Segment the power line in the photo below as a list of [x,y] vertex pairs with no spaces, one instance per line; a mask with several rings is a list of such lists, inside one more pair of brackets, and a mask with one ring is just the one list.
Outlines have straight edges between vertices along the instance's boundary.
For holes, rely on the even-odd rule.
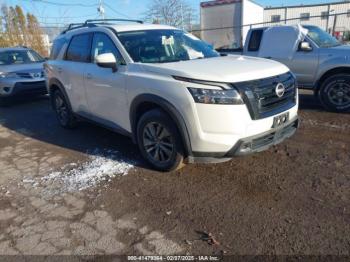
[[63,16],[57,17],[50,17],[38,16],[36,15],[37,18],[46,19],[71,19],[82,18],[87,17],[96,16],[96,13],[92,13],[94,14],[89,14],[78,16],[74,16],[70,17],[62,15]]
[[69,3],[60,3],[44,0],[23,0],[25,1],[35,3],[40,3],[49,4],[57,6],[71,6],[88,7],[96,7],[99,5],[97,4],[85,4],[75,3],[77,4]]
[[112,11],[117,14],[125,17],[131,19],[131,17],[120,12],[114,9],[113,7],[106,3],[103,4],[110,9]]

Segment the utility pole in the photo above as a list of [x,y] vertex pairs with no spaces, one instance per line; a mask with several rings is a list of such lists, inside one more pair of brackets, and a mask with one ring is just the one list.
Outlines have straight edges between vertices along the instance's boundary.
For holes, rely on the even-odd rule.
[[184,15],[183,4],[182,0],[181,1],[180,5],[181,3],[181,19],[182,29],[184,30],[185,29],[184,22]]
[[101,18],[104,20],[105,18],[105,10],[103,4],[103,0],[99,0],[99,7],[97,9],[99,13]]
[[336,29],[337,19],[338,15],[336,14],[335,13],[334,18],[333,30],[332,35],[335,36],[336,36],[335,33],[336,33]]

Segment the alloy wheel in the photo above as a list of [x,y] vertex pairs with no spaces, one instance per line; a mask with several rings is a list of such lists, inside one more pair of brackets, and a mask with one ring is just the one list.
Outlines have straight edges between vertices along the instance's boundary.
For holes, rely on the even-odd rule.
[[153,122],[148,124],[144,127],[143,134],[143,143],[145,150],[150,158],[154,161],[163,163],[171,160],[175,150],[174,139],[170,132],[162,125],[159,123]]
[[331,86],[328,91],[328,96],[331,103],[337,106],[344,107],[342,106],[346,106],[350,104],[350,85],[346,83],[342,82],[338,82],[340,83],[332,83]]

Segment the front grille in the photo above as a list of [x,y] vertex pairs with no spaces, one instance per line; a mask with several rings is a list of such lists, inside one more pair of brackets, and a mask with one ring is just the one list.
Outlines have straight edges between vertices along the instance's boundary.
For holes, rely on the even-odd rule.
[[267,135],[263,137],[256,139],[253,140],[251,145],[251,149],[254,150],[256,150],[265,146],[269,145],[273,143],[275,137],[275,133],[274,133]]
[[28,73],[16,73],[17,75],[18,76],[22,78],[29,78],[29,79],[33,77]]
[[[296,105],[296,82],[294,77],[290,72],[285,74],[269,78],[245,82],[237,83],[233,84],[240,92],[248,108],[252,118],[255,120],[264,118],[269,117],[287,110],[291,108]],[[276,92],[276,88],[279,83],[283,84],[285,88],[285,91],[282,97],[278,97]]]
[[36,78],[42,78],[46,75],[44,75],[44,71],[39,72],[34,74],[39,74],[38,76],[34,76],[33,73],[17,72],[16,75],[21,78],[31,79]]
[[298,122],[296,121],[282,128],[277,131],[255,139],[254,138],[251,144],[251,149],[254,151],[259,151],[259,149],[276,144],[287,137],[290,137],[295,131],[298,127]]

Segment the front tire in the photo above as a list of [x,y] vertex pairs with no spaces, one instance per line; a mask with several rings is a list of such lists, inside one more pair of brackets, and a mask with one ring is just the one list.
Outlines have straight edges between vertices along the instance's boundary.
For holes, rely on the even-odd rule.
[[321,85],[318,94],[320,102],[327,110],[337,112],[348,112],[350,109],[350,74],[338,74],[328,77]]
[[60,90],[55,90],[53,93],[51,98],[52,100],[53,107],[56,113],[56,116],[60,124],[63,128],[70,129],[76,127],[77,122],[73,113],[69,106],[68,102]]
[[184,157],[182,141],[177,128],[166,113],[159,109],[154,109],[145,113],[140,119],[137,126],[137,139],[140,151],[143,157],[157,170],[166,172],[180,169],[183,165]]

